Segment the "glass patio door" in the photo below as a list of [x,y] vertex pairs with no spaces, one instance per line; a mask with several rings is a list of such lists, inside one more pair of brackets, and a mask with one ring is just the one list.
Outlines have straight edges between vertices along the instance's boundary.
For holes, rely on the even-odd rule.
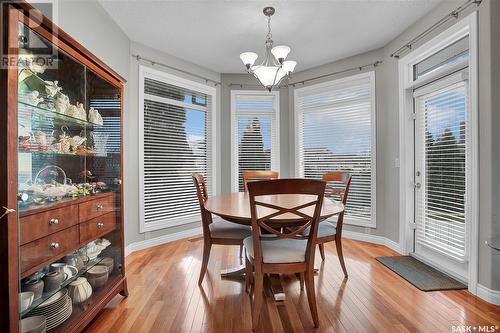
[[415,112],[415,215],[414,252],[415,256],[439,267],[457,277],[467,280],[467,269],[468,253],[467,248],[468,184],[470,180],[468,176],[470,155],[468,93],[467,70],[462,70],[415,90],[414,94]]

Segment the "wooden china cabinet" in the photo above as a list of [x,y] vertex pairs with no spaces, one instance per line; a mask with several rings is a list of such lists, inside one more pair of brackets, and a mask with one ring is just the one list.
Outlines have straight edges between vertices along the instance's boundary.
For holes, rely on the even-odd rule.
[[[127,297],[124,259],[122,138],[123,78],[26,2],[2,2],[2,56],[0,88],[0,280],[0,326],[3,331],[20,332],[25,318],[36,316],[45,316],[47,332],[77,332],[83,330],[106,304],[119,293]],[[83,297],[77,281],[91,286],[91,295],[87,287]],[[91,272],[102,272],[108,277],[99,279]],[[34,287],[39,286],[44,282],[43,291]]]

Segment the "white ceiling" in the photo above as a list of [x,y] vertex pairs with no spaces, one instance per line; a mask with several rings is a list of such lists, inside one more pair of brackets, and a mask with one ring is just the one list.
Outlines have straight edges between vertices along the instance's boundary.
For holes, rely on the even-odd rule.
[[258,52],[260,62],[264,52],[264,42],[267,31],[266,19],[262,12],[263,7],[270,4],[276,8],[276,14],[272,17],[271,26],[275,45],[284,44],[292,48],[289,59],[298,61],[296,72],[384,46],[408,27],[435,7],[441,0],[395,0],[265,1],[227,1],[213,0],[197,1],[99,0],[104,8],[132,40],[146,45],[220,73],[244,73],[244,68],[239,58],[240,52],[249,51]]

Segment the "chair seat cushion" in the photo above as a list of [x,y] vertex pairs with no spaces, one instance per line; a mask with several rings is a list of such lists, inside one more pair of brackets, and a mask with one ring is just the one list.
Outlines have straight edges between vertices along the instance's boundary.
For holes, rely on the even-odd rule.
[[[319,224],[318,233],[317,238],[328,237],[334,236],[336,233],[336,224],[333,223],[329,221],[324,221]],[[310,230],[310,226],[304,230],[303,234],[308,235]]]
[[[280,240],[266,241],[261,241],[262,253],[264,263],[289,263],[304,262],[307,243],[307,240],[285,239],[278,239]],[[252,258],[254,258],[253,236],[244,239],[243,243],[247,251],[247,254]]]
[[242,240],[252,235],[251,226],[246,226],[226,221],[222,219],[218,218],[214,218],[212,223],[209,225],[211,237],[213,238],[236,239],[240,239]]

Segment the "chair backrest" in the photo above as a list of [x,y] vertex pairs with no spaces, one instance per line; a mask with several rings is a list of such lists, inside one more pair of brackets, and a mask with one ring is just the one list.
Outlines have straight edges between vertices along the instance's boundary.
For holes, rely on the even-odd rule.
[[[252,223],[252,230],[254,245],[254,259],[258,262],[262,262],[262,254],[261,241],[274,241],[280,239],[287,238],[301,240],[307,240],[307,244],[305,256],[307,262],[313,263],[314,259],[314,245],[317,237],[317,233],[325,191],[326,182],[320,180],[304,179],[280,179],[255,182],[250,182],[248,185]],[[287,214],[286,220],[296,220],[298,228],[291,230],[288,228],[281,228],[275,224],[273,228],[272,218],[279,218],[282,214]],[[292,202],[296,205],[292,207],[287,203],[287,199],[283,195],[291,195],[304,195],[304,200],[291,200],[289,196],[289,202]],[[271,203],[262,196],[275,196],[277,204]],[[311,231],[306,236],[302,232],[309,227]],[[259,216],[259,209],[267,212]],[[262,235],[261,230],[263,229],[269,233]],[[306,208],[307,213],[303,212]]]
[[[349,173],[340,171],[331,171],[325,173],[322,178],[323,181],[327,182],[325,193],[325,197],[330,198],[339,199],[343,204],[345,208],[346,205],[351,181],[352,177]],[[344,211],[338,215],[336,228],[338,233],[340,234],[342,230],[344,215]]]
[[243,172],[243,176],[244,190],[246,192],[248,192],[248,182],[254,180],[274,180],[279,178],[279,172],[275,171],[267,170],[255,170],[251,171],[247,171]]
[[196,192],[200,208],[201,217],[203,230],[204,235],[210,235],[209,226],[212,222],[212,218],[210,213],[205,208],[205,203],[208,198],[208,193],[204,177],[198,173],[193,173],[192,176],[193,182],[196,189]]

